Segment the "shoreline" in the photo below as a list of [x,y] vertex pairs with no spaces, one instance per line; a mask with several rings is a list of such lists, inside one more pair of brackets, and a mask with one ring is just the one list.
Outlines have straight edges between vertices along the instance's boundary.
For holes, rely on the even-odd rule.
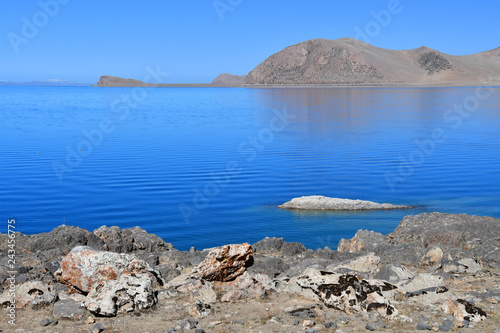
[[[93,328],[117,332],[178,332],[197,329],[204,332],[288,332],[292,331],[331,332],[336,327],[343,332],[386,329],[393,331],[427,329],[442,331],[463,327],[491,332],[500,325],[500,291],[497,287],[500,280],[500,250],[497,237],[500,233],[500,219],[462,214],[426,213],[404,217],[394,231],[386,235],[361,229],[350,239],[342,239],[336,250],[325,248],[314,251],[297,242],[285,242],[283,238],[265,238],[253,244],[234,244],[201,250],[179,251],[159,237],[138,227],[126,229],[102,226],[92,232],[78,227],[60,226],[49,232],[31,235],[15,234],[15,276],[18,328],[37,331],[46,326],[63,332],[86,331]],[[10,281],[4,264],[0,269],[1,295],[0,304],[7,307]],[[6,263],[10,236],[0,233],[1,263]],[[118,290],[129,290],[123,301],[118,302]],[[344,290],[353,290],[354,294],[345,294]],[[8,328],[1,322],[0,329]],[[325,288],[334,288],[324,294]]]

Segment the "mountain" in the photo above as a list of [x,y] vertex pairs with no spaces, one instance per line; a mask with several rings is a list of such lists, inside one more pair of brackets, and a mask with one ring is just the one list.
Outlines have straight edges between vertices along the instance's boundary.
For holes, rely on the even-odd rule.
[[133,79],[126,79],[118,77],[112,76],[104,75],[100,77],[100,78],[96,85],[96,86],[103,87],[131,87],[148,86],[148,84],[142,81],[137,80]]
[[46,80],[42,80],[25,82],[18,82],[0,81],[0,85],[5,85],[26,86],[90,86],[90,84],[73,82],[74,81],[70,81],[55,79],[50,79]]
[[346,38],[336,40],[318,39],[309,40],[286,48],[279,52],[272,55],[246,75],[245,85],[344,85],[434,85],[453,86],[478,85],[489,79],[498,84],[500,80],[500,48],[466,56],[452,56],[424,46],[415,49],[402,51],[379,48],[358,40]]
[[245,83],[246,75],[241,76],[224,73],[222,73],[210,83],[213,85],[224,86],[241,86]]
[[95,86],[100,87],[239,87],[243,86],[246,76],[240,76],[224,73],[220,75],[209,84],[207,83],[202,84],[190,83],[184,84],[148,83],[141,81],[133,79],[126,79],[118,77],[106,75],[101,76],[99,80]]

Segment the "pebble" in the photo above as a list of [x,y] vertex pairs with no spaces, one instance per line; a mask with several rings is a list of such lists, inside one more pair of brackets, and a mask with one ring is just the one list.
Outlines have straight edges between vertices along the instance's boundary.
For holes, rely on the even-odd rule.
[[39,324],[40,324],[40,326],[44,327],[49,325],[54,322],[52,321],[54,320],[47,318],[43,319],[42,319]]
[[205,333],[205,330],[200,328],[199,328],[195,330],[195,333]]
[[94,318],[89,316],[87,319],[87,324],[90,324],[95,323],[95,319]]
[[105,330],[105,328],[102,324],[98,323],[94,325],[91,330],[91,333],[99,333]]
[[329,321],[331,322],[326,322],[325,324],[325,328],[330,329],[328,328],[333,328],[333,329],[337,328],[337,324],[333,322]]
[[315,321],[311,320],[304,320],[303,322],[303,326],[306,327],[312,327],[316,325]]
[[440,327],[439,325],[439,330],[445,332],[451,331],[454,326],[453,321],[449,320],[451,319],[446,319],[446,321],[445,319]]

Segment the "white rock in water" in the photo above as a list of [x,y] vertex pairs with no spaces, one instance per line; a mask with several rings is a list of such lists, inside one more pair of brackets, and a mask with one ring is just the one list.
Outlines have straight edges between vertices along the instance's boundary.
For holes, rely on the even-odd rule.
[[311,196],[304,196],[297,198],[295,198],[277,207],[287,209],[319,210],[374,210],[397,209],[405,209],[414,208],[411,206],[399,205],[395,205],[387,203],[382,204],[374,202],[361,200],[357,200],[334,198],[316,195]]

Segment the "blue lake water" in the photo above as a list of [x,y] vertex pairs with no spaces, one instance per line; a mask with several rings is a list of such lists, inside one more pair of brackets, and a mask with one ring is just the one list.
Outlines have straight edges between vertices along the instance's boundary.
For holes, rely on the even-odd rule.
[[[358,229],[369,229],[384,233],[391,232],[405,215],[436,211],[500,217],[500,89],[452,88],[360,88],[260,89],[230,88],[161,88],[151,89],[72,87],[5,87],[0,87],[0,211],[3,219],[16,218],[17,230],[29,234],[49,231],[62,223],[92,230],[102,225],[117,225],[123,228],[139,226],[184,250],[194,246],[199,249],[230,243],[254,242],[268,236],[284,237],[286,241],[300,241],[309,248],[336,247],[339,238],[351,238]],[[298,212],[278,209],[277,205],[298,196],[313,194],[419,206],[411,210],[359,212]]]

